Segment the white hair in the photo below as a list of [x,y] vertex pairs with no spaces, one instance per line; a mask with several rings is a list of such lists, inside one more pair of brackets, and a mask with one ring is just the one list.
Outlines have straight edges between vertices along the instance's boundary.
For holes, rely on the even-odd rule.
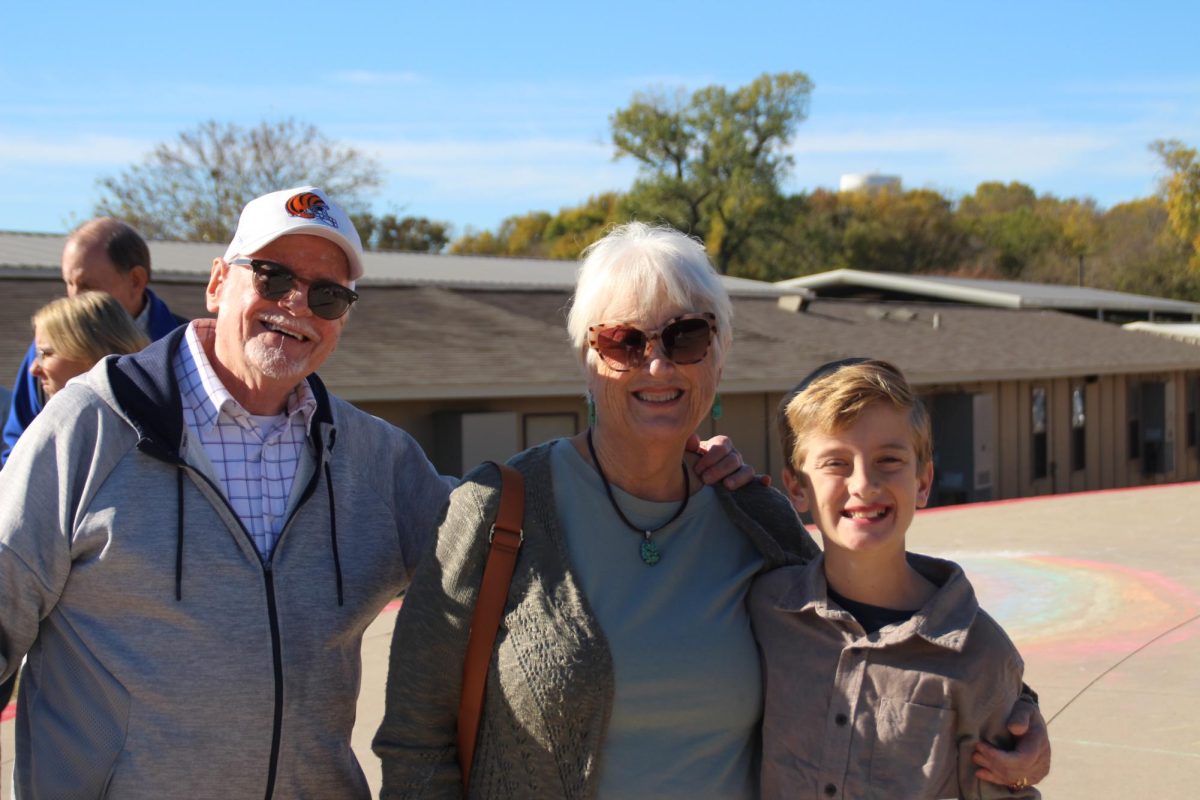
[[663,302],[691,312],[709,312],[715,314],[717,335],[713,346],[718,365],[732,342],[732,303],[701,242],[670,227],[660,226],[653,227],[640,222],[631,222],[617,227],[585,250],[577,275],[576,289],[567,321],[568,334],[582,361],[591,358],[588,337],[589,326],[613,320],[600,318],[616,304],[645,320],[659,317]]

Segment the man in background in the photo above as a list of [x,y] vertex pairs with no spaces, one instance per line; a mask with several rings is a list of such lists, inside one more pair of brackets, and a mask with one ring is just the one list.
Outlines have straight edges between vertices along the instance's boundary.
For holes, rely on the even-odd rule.
[[[112,218],[102,217],[84,223],[68,236],[62,256],[62,275],[69,297],[90,289],[107,292],[119,301],[152,341],[161,338],[185,321],[175,315],[147,286],[151,275],[151,260],[148,246],[138,232],[128,224]],[[47,402],[38,380],[30,370],[37,358],[36,344],[32,342],[13,383],[13,393],[3,429],[3,443],[0,449],[0,466],[7,462],[14,444]]]

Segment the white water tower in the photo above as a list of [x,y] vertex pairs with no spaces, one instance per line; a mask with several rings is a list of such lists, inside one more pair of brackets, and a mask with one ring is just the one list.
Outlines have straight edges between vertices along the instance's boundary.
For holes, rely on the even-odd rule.
[[875,192],[885,189],[901,190],[901,180],[900,176],[881,174],[877,172],[870,173],[844,174],[840,177],[839,191],[844,192],[864,191]]

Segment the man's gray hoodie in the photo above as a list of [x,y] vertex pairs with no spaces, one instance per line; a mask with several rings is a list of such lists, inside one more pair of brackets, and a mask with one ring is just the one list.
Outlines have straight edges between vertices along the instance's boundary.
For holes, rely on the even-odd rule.
[[387,602],[408,584],[411,570],[444,513],[449,489],[408,434],[329,395],[315,375],[307,378],[319,403],[289,505],[289,517],[270,560],[265,563],[214,479],[196,466],[199,443],[188,441],[172,365],[184,328],[135,355],[109,358],[59,393],[22,437],[0,477],[0,679],[11,675],[28,655],[18,701],[15,783],[19,800],[46,798],[329,798],[368,797],[368,786],[351,749],[363,632]]

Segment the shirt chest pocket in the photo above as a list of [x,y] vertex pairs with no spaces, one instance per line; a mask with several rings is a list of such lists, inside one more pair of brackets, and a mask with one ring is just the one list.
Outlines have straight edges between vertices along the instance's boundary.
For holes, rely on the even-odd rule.
[[881,698],[876,713],[876,734],[871,756],[869,784],[872,798],[932,798],[957,797],[957,748],[955,740],[955,713],[953,709],[921,705],[894,698]]

